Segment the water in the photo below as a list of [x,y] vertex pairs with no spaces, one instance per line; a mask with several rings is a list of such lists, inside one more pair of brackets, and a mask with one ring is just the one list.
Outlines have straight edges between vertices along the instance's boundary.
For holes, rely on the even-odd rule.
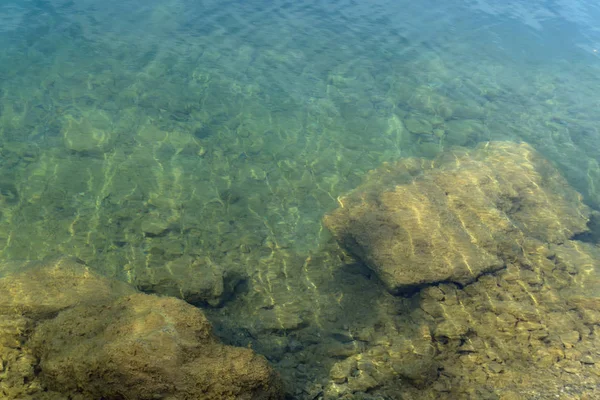
[[[398,338],[410,343],[432,321],[417,314],[419,294],[410,298],[390,296],[370,270],[348,258],[321,223],[323,216],[339,207],[344,195],[361,184],[368,171],[408,157],[433,158],[455,146],[471,148],[490,141],[526,142],[551,162],[592,209],[600,209],[600,135],[598,131],[598,93],[600,89],[600,7],[589,1],[494,2],[485,0],[440,2],[368,1],[95,1],[1,1],[0,6],[0,201],[0,256],[3,261],[40,260],[62,255],[75,256],[95,270],[130,283],[145,291],[177,296],[206,309],[218,335],[227,343],[251,347],[267,357],[286,382],[288,395],[300,399],[331,398],[499,398],[502,373],[523,399],[543,395],[520,392],[517,361],[531,356],[512,352],[471,362],[481,369],[452,370],[447,357],[436,384],[413,377],[399,383],[388,376],[408,375],[369,354],[385,342],[399,354],[404,354]],[[548,355],[564,361],[582,381],[570,382],[573,394],[594,390],[590,376],[598,376],[593,319],[575,316],[585,350],[558,338],[563,353]],[[331,378],[334,364],[355,358],[372,360],[373,366],[347,366],[355,379]],[[544,291],[574,288],[542,276]],[[594,247],[598,234],[587,233],[585,246]],[[600,262],[593,258],[585,264],[589,275]],[[468,323],[476,325],[485,317],[474,314]],[[462,353],[483,357],[476,348]],[[478,378],[484,369],[495,377]]]

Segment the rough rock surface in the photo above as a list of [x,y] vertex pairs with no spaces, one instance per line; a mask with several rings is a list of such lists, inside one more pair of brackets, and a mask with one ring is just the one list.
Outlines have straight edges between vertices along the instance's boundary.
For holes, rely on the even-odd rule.
[[[365,184],[340,201],[341,207],[325,220],[340,242],[365,260],[385,281],[386,277],[371,262],[392,260],[377,256],[381,253],[395,255],[394,240],[422,238],[452,253],[457,247],[444,245],[438,237],[446,232],[446,240],[461,244],[464,254],[493,254],[504,266],[494,273],[481,274],[467,285],[454,276],[433,282],[405,301],[419,305],[401,318],[421,323],[421,329],[402,341],[415,344],[410,348],[413,358],[425,367],[415,377],[423,376],[434,367],[436,372],[424,381],[409,381],[413,386],[400,386],[390,378],[389,372],[396,372],[406,382],[404,355],[395,363],[394,341],[402,332],[375,330],[364,351],[335,364],[330,371],[330,383],[325,392],[332,398],[393,398],[402,392],[402,399],[589,399],[600,398],[600,253],[599,245],[573,239],[594,240],[598,237],[585,231],[590,212],[554,169],[526,145],[490,143],[471,152],[456,150],[442,155],[433,162],[415,159],[385,166],[370,175]],[[410,262],[421,262],[420,267],[427,268],[426,258],[436,266],[432,251],[400,253],[403,263],[398,266],[409,269]],[[378,224],[370,221],[372,209],[379,215]],[[459,241],[461,232],[469,232],[469,240]],[[405,204],[399,205],[391,200],[400,201],[399,193],[403,193]],[[381,235],[384,239],[368,241]],[[391,326],[401,326],[396,319]]]
[[84,117],[78,119],[71,116],[66,116],[63,124],[62,133],[64,144],[67,149],[76,153],[88,155],[100,155],[106,152],[112,147],[114,140],[112,133],[112,125],[110,117],[105,112],[99,111],[94,111],[89,113]]
[[51,317],[61,310],[80,303],[100,302],[135,293],[135,289],[123,282],[104,278],[99,274],[79,263],[75,258],[62,257],[42,262],[32,262],[4,264],[0,267],[0,314],[17,314],[36,319],[41,319]]
[[274,399],[279,397],[280,389],[277,378],[264,357],[255,355],[252,350],[222,345],[211,333],[211,325],[201,311],[179,299],[141,294],[134,294],[103,305],[74,307],[61,313],[55,318],[40,324],[33,336],[31,346],[39,357],[43,380],[51,389],[83,392],[89,398],[122,398],[152,399],[158,396],[170,396],[175,399]]
[[117,399],[127,398],[146,399],[164,398],[173,399],[275,399],[282,397],[279,380],[265,359],[246,348],[237,348],[221,344],[211,333],[211,325],[201,311],[179,299],[142,294],[124,283],[105,278],[69,257],[46,262],[1,264],[0,270],[0,398],[50,400],[69,398],[80,400],[94,398]]
[[233,273],[227,273],[223,268],[209,260],[187,256],[183,256],[167,262],[159,268],[150,268],[136,271],[134,282],[135,286],[144,292],[171,296],[183,299],[187,302],[194,305],[204,305],[219,306],[232,295],[236,285],[240,282],[241,278]]
[[427,287],[411,297],[394,296],[394,303],[379,302],[376,308],[379,313],[388,315],[389,320],[382,316],[363,330],[350,325],[351,336],[364,346],[354,346],[353,353],[334,363],[329,370],[329,383],[324,387],[325,399],[404,399],[408,400],[503,399],[509,400],[600,399],[600,249],[598,245],[576,241],[567,241],[559,245],[549,245],[530,239],[524,242],[522,258],[493,274],[486,274],[473,283],[462,287],[452,283],[444,283]]
[[560,245],[544,246],[530,240],[524,247],[523,259],[496,274],[483,276],[476,282],[461,289],[450,283],[429,287],[420,292],[420,307],[430,321],[440,369],[439,380],[421,394],[421,398],[475,399],[486,398],[517,399],[594,399],[600,396],[600,297],[598,286],[600,279],[600,247],[575,241],[568,241]]
[[455,150],[444,153],[432,162],[412,159],[386,165],[370,173],[365,183],[339,201],[341,207],[325,217],[324,222],[342,246],[362,260],[374,270],[392,293],[410,291],[436,282],[454,282],[462,285],[472,282],[484,273],[498,270],[511,261],[521,257],[523,240],[532,239],[552,243],[562,243],[576,234],[586,231],[589,211],[580,198],[555,169],[528,145],[503,142],[489,142],[481,145],[473,150]]

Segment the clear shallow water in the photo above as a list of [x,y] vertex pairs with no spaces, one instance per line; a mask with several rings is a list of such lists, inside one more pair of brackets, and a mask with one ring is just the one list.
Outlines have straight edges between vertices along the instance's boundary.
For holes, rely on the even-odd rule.
[[[452,146],[472,146],[490,140],[526,141],[553,162],[593,208],[600,207],[598,106],[600,33],[595,23],[600,11],[595,4],[583,2],[448,2],[336,2],[285,2],[215,2],[51,1],[7,2],[0,3],[0,121],[2,218],[0,222],[0,247],[3,260],[37,259],[60,254],[74,255],[97,269],[153,291],[164,264],[185,263],[194,258],[249,279],[243,296],[212,316],[225,338],[238,345],[253,341],[258,334],[239,334],[246,330],[277,331],[259,310],[276,308],[276,321],[286,326],[343,328],[347,322],[326,317],[344,293],[354,293],[357,303],[370,303],[380,295],[364,293],[362,275],[339,276],[339,256],[320,219],[340,204],[337,198],[358,185],[366,172],[386,162],[409,156],[431,157]],[[283,356],[271,340],[256,342],[257,350],[280,362]],[[362,307],[346,306],[355,319],[361,319]]]

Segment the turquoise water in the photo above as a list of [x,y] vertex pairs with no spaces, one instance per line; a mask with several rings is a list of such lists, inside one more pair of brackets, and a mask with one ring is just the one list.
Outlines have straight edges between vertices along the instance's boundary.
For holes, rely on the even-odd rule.
[[[94,269],[126,281],[146,291],[179,296],[207,309],[218,334],[228,343],[250,346],[268,358],[288,382],[290,397],[315,399],[332,363],[350,354],[343,332],[391,324],[403,332],[419,331],[408,323],[409,301],[384,294],[368,270],[348,262],[321,222],[324,215],[340,206],[341,197],[360,184],[367,171],[407,157],[432,158],[456,145],[471,148],[488,141],[526,142],[552,162],[592,209],[600,209],[600,141],[598,109],[600,86],[600,7],[589,1],[494,2],[485,0],[439,2],[371,1],[80,1],[0,1],[0,256],[2,260],[37,260],[60,255],[75,256]],[[192,265],[202,265],[202,273],[225,276],[223,291],[186,299]],[[382,387],[380,397],[360,385],[355,398],[400,398]]]

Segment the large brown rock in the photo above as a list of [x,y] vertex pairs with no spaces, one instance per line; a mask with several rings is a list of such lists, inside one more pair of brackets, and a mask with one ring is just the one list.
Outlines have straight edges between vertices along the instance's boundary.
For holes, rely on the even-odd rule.
[[76,305],[105,303],[122,296],[134,294],[136,290],[124,283],[104,277],[83,265],[73,258],[62,257],[40,262],[15,261],[0,263],[0,399],[35,400],[60,400],[72,395],[49,390],[40,383],[38,372],[38,361],[29,348],[28,341],[38,322],[55,317],[60,311]]
[[211,334],[211,326],[202,311],[178,299],[141,294],[127,284],[102,276],[72,258],[59,258],[43,262],[17,262],[0,264],[0,397],[8,399],[124,399],[277,399],[282,394],[278,379],[266,360],[249,349],[223,345]]
[[282,397],[278,379],[264,357],[256,355],[252,350],[223,345],[211,334],[211,325],[201,311],[179,299],[142,294],[134,294],[103,305],[80,306],[61,312],[57,317],[38,326],[31,340],[32,351],[41,359],[40,366],[43,382],[51,389],[64,392],[80,392],[87,398],[120,399],[124,398],[147,399],[165,398],[182,400],[187,399],[276,399]]
[[123,282],[104,277],[79,262],[76,258],[66,257],[61,257],[50,260],[42,261],[3,263],[0,267],[0,315],[20,314],[33,319],[41,319],[54,316],[57,312],[77,304],[86,303],[101,302],[136,293],[135,289]]
[[325,217],[324,222],[342,246],[359,258],[374,270],[392,293],[408,291],[433,283],[448,281],[464,285],[473,281],[482,274],[500,269],[509,261],[521,258],[523,240],[561,243],[578,233],[586,231],[589,211],[575,191],[569,187],[554,167],[526,144],[503,142],[489,142],[469,151],[460,149],[446,152],[433,161],[411,159],[385,165],[369,174],[364,184],[339,200],[340,207]]

